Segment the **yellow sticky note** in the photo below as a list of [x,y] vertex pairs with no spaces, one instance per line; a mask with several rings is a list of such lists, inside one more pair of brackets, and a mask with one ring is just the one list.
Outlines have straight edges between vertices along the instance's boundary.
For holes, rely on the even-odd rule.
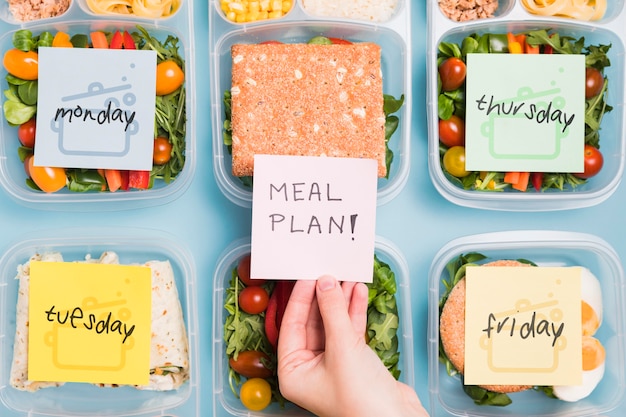
[[29,380],[121,384],[145,384],[149,383],[151,319],[151,272],[149,267],[92,263],[60,262],[30,262],[29,324],[28,375]]
[[580,267],[468,267],[466,272],[465,359],[465,369],[464,380],[466,385],[569,385],[582,383],[581,271]]

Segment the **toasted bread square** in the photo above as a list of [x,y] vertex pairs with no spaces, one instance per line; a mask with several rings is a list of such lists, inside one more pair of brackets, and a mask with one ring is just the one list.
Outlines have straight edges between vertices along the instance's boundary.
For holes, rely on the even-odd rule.
[[235,176],[253,175],[253,159],[256,154],[322,156],[337,157],[370,158],[378,161],[378,175],[383,178],[386,174],[385,151],[385,116],[383,110],[382,73],[380,63],[380,47],[373,43],[324,45],[306,44],[236,44],[231,47],[232,61],[232,169]]

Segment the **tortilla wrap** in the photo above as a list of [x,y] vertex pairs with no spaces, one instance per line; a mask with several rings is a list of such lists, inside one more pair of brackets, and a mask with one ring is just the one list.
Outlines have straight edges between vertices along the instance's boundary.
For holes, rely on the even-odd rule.
[[[188,342],[183,315],[172,267],[169,261],[148,261],[143,265],[151,268],[152,283],[150,376],[148,385],[136,386],[137,389],[163,391],[177,389],[189,378],[189,359]],[[28,312],[30,265],[30,261],[63,262],[62,256],[59,252],[33,255],[27,263],[18,266],[16,279],[20,280],[16,310],[16,328],[13,359],[10,376],[10,383],[15,389],[33,392],[41,388],[62,386],[64,382],[45,382],[28,380]],[[116,252],[103,252],[102,257],[94,259],[88,256],[81,262],[115,264],[120,264]],[[99,384],[99,386],[115,386],[108,384]]]

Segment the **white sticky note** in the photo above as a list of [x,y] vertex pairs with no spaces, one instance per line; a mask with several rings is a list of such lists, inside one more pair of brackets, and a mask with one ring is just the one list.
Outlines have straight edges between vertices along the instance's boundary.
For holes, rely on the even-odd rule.
[[315,279],[328,273],[343,281],[371,282],[374,252],[377,186],[377,162],[372,159],[362,159],[325,157],[256,155],[254,162],[251,251],[252,255],[251,274],[252,278],[281,279]]
[[39,68],[35,165],[52,166],[71,168],[95,168],[141,170],[151,170],[154,134],[156,70],[156,52],[143,50],[118,50],[83,48],[61,48],[41,47],[39,51]]

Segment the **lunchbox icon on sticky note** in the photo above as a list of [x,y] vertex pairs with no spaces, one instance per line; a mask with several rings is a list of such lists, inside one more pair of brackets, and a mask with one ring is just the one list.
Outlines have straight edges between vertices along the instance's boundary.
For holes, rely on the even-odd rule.
[[[93,82],[88,86],[87,91],[68,95],[61,98],[63,107],[57,109],[51,121],[51,129],[58,137],[58,146],[60,154],[79,156],[92,156],[121,157],[127,155],[130,150],[132,137],[139,131],[139,124],[135,117],[135,111],[131,109],[137,99],[135,94],[131,91],[133,85],[129,83],[106,87],[101,82]],[[87,130],[85,126],[94,127]]]
[[[131,314],[130,310],[122,305],[126,303],[123,299],[100,303],[93,297],[88,297],[83,300],[82,307],[67,312],[66,319],[63,323],[54,322],[51,330],[45,334],[44,343],[52,349],[52,362],[56,368],[69,370],[74,369],[101,371],[117,371],[123,369],[126,364],[126,352],[134,347],[134,340],[132,335],[132,329],[123,331],[124,322],[130,318]],[[92,346],[98,346],[98,354],[94,355]],[[74,317],[78,316],[77,320],[67,320],[67,317]]]
[[[566,337],[561,334],[563,330],[563,312],[558,306],[558,301],[554,300],[533,304],[527,299],[517,300],[514,309],[493,314],[494,328],[498,330],[482,336],[479,341],[481,348],[487,351],[487,365],[492,372],[501,373],[553,373],[559,368],[559,355],[567,346]],[[521,340],[532,340],[533,349],[537,352],[550,352],[545,355],[518,355]]]
[[[522,87],[517,92],[516,96],[495,102],[486,98],[484,104],[488,114],[487,120],[481,124],[481,133],[489,142],[489,153],[493,159],[540,159],[549,160],[557,158],[561,153],[562,140],[568,136],[569,132],[568,126],[569,116],[564,111],[566,100],[560,95],[561,89],[557,88],[534,92],[531,87]],[[525,141],[510,140],[511,136],[506,132],[524,132]]]

